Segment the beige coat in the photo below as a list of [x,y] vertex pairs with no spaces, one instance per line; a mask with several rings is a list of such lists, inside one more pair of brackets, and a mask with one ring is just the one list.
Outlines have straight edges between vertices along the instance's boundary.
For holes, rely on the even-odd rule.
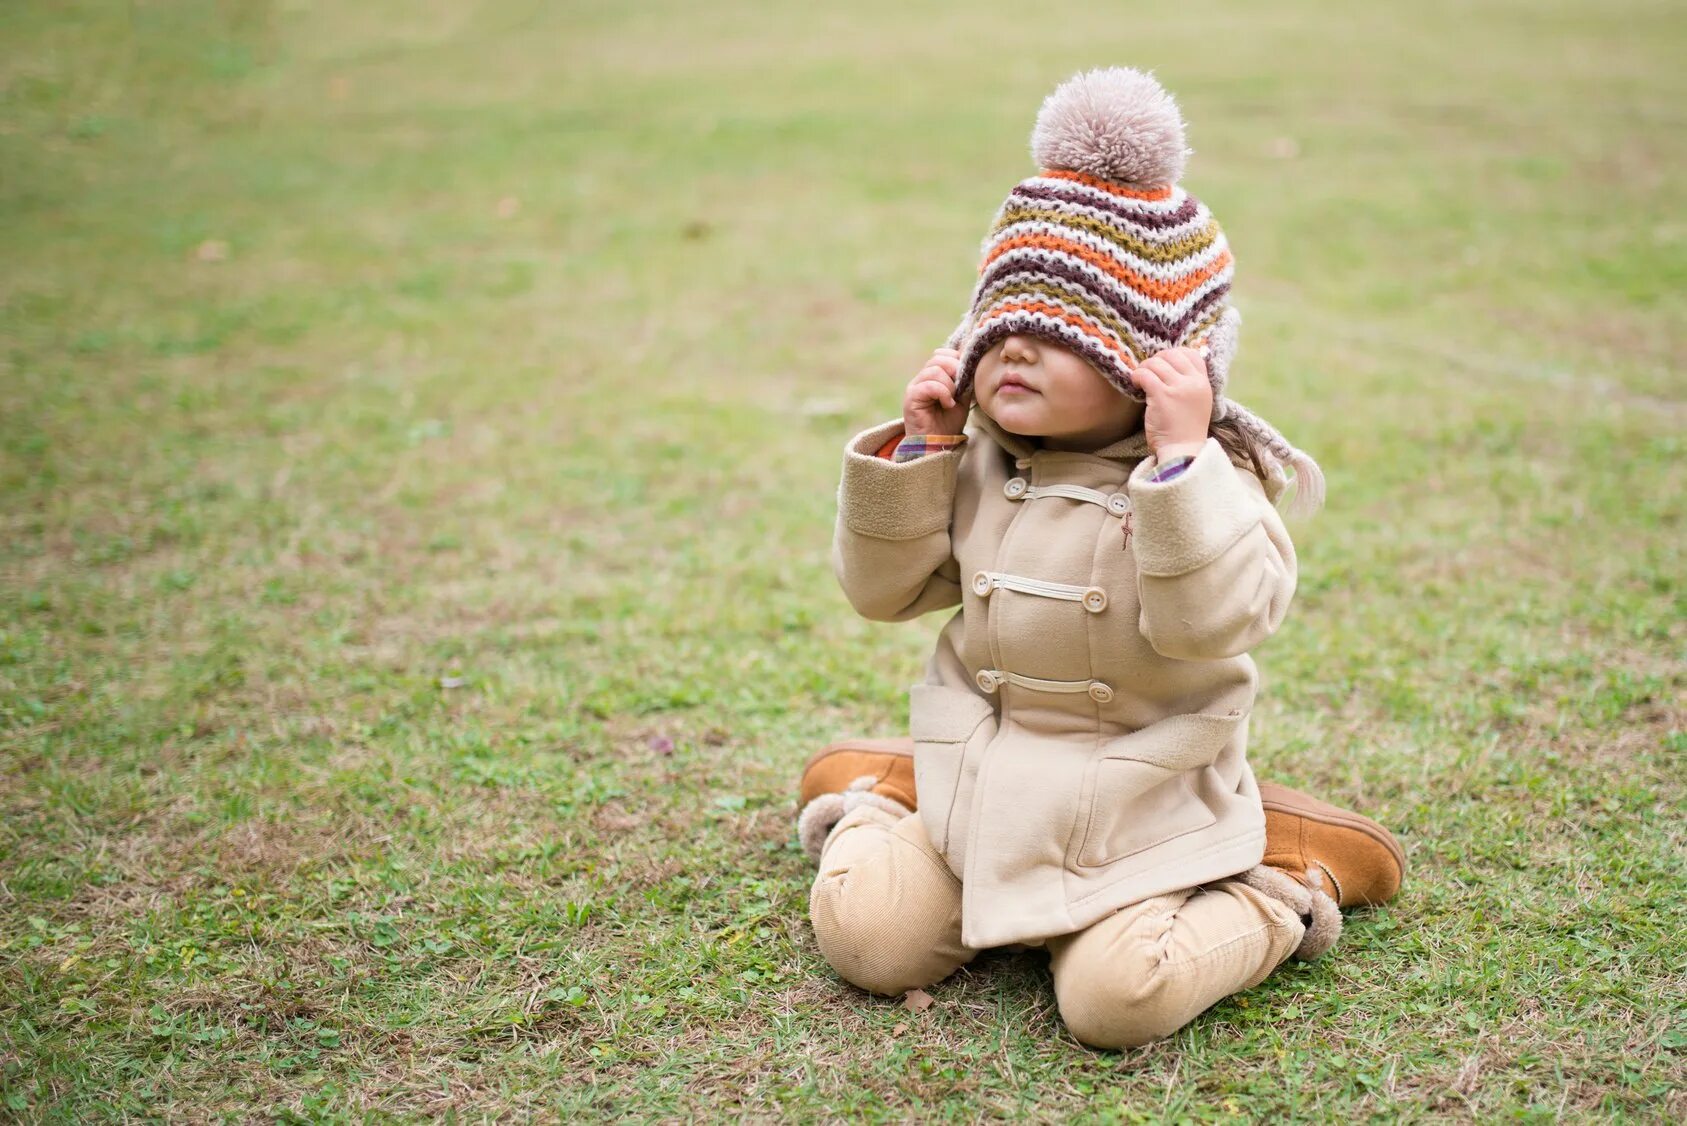
[[1258,791],[1244,752],[1258,672],[1247,653],[1279,627],[1295,589],[1296,563],[1292,543],[1257,477],[1230,462],[1214,438],[1173,481],[1150,483],[1156,464],[1141,433],[1092,454],[1053,451],[1006,433],[975,409],[962,447],[898,464],[873,455],[902,425],[891,421],[857,435],[846,448],[833,553],[835,571],[853,607],[872,620],[899,621],[958,604],[909,699],[920,817],[963,887],[963,942],[974,949],[1027,942],[1081,930],[1122,906],[1239,873],[1263,859],[1265,832]]

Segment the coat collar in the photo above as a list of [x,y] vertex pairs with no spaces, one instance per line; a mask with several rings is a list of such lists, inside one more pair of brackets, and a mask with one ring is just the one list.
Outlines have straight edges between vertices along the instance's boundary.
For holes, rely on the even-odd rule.
[[[1030,458],[1037,453],[1067,452],[1046,450],[1037,439],[1012,434],[1004,430],[987,414],[975,406],[971,413],[971,420],[981,431],[1017,460]],[[1149,457],[1151,452],[1144,429],[1138,431],[1106,446],[1083,455],[1119,461],[1136,461]]]

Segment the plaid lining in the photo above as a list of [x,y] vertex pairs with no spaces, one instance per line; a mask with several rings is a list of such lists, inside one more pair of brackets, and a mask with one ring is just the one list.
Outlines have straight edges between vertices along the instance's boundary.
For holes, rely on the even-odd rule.
[[1187,470],[1194,460],[1193,456],[1185,455],[1176,458],[1158,469],[1149,479],[1151,483],[1155,483],[1172,480]]
[[940,452],[956,448],[967,440],[965,435],[910,435],[902,438],[894,450],[892,460],[899,463],[913,460],[930,453]]

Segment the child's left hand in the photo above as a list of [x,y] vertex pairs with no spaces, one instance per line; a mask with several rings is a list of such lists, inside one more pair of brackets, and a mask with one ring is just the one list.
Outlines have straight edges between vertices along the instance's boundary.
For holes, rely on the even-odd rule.
[[1194,455],[1204,446],[1207,438],[1213,398],[1205,360],[1200,350],[1187,347],[1176,347],[1158,351],[1132,370],[1131,378],[1147,396],[1144,425],[1147,441],[1161,463],[1182,454]]

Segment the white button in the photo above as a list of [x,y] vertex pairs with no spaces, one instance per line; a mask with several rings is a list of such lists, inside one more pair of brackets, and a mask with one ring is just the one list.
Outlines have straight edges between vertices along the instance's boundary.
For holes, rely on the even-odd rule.
[[1116,493],[1109,496],[1107,503],[1108,512],[1116,516],[1123,516],[1130,510],[1130,502],[1128,496],[1122,493]]
[[1099,588],[1091,587],[1084,593],[1083,604],[1086,610],[1092,613],[1099,613],[1106,609],[1108,601],[1105,592]]
[[981,669],[977,674],[975,679],[980,689],[986,693],[993,694],[997,688],[997,684],[993,670]]
[[1018,499],[1026,493],[1028,484],[1024,478],[1014,477],[1006,482],[1004,486],[1004,493],[1010,499]]
[[1114,693],[1110,686],[1100,681],[1092,681],[1087,692],[1096,702],[1105,704],[1113,699]]
[[972,587],[975,593],[981,596],[988,596],[991,590],[991,578],[984,570],[975,574],[972,581]]

